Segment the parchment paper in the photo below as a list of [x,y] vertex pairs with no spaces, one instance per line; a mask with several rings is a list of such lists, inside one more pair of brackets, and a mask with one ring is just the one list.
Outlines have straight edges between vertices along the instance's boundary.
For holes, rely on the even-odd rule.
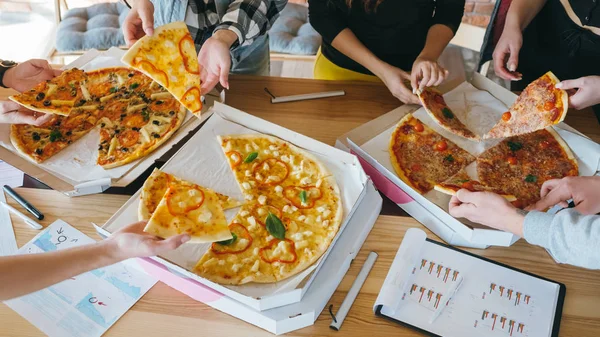
[[[500,119],[502,114],[508,109],[504,104],[488,92],[476,88],[468,82],[464,82],[453,90],[444,95],[445,101],[460,120],[475,133],[481,135],[489,130]],[[571,131],[563,130],[560,125],[566,125],[562,123],[554,128],[570,147],[578,162],[580,176],[591,176],[596,174],[600,160],[600,145]],[[480,142],[474,142],[453,134],[440,127],[427,113],[423,107],[412,114],[440,134],[475,156],[479,155],[502,140],[491,140]],[[397,125],[394,125],[388,129],[364,144],[360,147],[391,172],[395,174],[388,150],[390,138]],[[429,200],[447,212],[450,196],[433,190],[423,195]],[[475,164],[470,164],[467,172],[475,179]],[[463,219],[458,220],[473,227],[473,224]]]
[[[224,113],[237,116],[240,112],[223,104],[216,104],[212,109],[213,115],[198,132],[162,169],[168,173],[240,200],[244,200],[242,193],[229,166],[228,162],[217,140],[217,135],[248,134],[253,134],[258,132],[242,125],[228,120],[224,117]],[[349,213],[355,206],[364,190],[365,178],[362,170],[357,163],[347,162],[329,154],[321,154],[319,147],[306,151],[310,152],[323,162],[335,177],[340,190],[344,213],[342,225],[336,237],[340,235],[347,223]],[[301,273],[287,280],[271,284],[256,284],[252,283],[240,286],[224,286],[243,295],[255,298],[261,298],[293,290],[297,288],[318,266],[324,260],[323,258]],[[185,244],[176,250],[160,256],[186,269],[191,271],[202,256],[209,249],[209,244]],[[135,202],[122,211],[120,216],[104,227],[109,232],[113,232],[137,219],[138,202]],[[239,208],[226,212],[229,221],[236,214]],[[288,132],[288,141],[294,136],[292,132]],[[344,158],[351,156],[344,153]]]

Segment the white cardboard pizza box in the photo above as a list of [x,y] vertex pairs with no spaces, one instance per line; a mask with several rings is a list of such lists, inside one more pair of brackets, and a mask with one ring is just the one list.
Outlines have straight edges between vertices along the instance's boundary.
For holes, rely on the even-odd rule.
[[[485,248],[492,245],[501,246],[510,246],[520,238],[510,233],[491,229],[487,227],[455,219],[443,209],[405,184],[381,158],[389,155],[387,151],[387,143],[379,148],[380,153],[376,153],[371,149],[365,151],[365,145],[374,139],[390,132],[400,119],[408,113],[417,111],[420,107],[412,105],[404,105],[363,125],[338,138],[336,147],[351,151],[358,156],[364,169],[371,178],[378,189],[437,235],[450,244],[476,248]],[[562,123],[553,127],[566,142],[574,153],[578,161],[580,175],[594,175],[598,171],[600,156],[600,145],[590,140],[566,124]],[[518,96],[476,72],[470,84],[480,90],[488,93],[506,106],[511,105]],[[440,88],[444,93],[458,86],[457,83],[450,83]]]
[[[314,324],[346,274],[350,266],[370,232],[381,210],[382,199],[370,181],[366,185],[366,193],[344,231],[340,236],[331,252],[313,279],[314,286],[307,288],[301,300],[295,303],[262,311],[253,308],[221,293],[168,266],[160,258],[154,259],[146,258],[137,260],[145,271],[169,286],[185,294],[218,310],[277,335],[300,329]],[[109,234],[103,229],[96,227],[101,236]]]
[[[156,258],[163,265],[222,294],[246,305],[254,310],[262,311],[299,302],[314,281],[317,274],[321,268],[367,193],[367,185],[370,183],[356,156],[340,150],[220,103],[214,103],[212,116],[199,130],[161,169],[166,172],[209,188],[242,201],[243,197],[217,139],[217,135],[252,133],[262,133],[272,135],[288,141],[313,154],[327,166],[339,185],[344,212],[343,220],[338,233],[328,249],[318,261],[303,272],[286,280],[271,284],[250,284],[238,286],[226,286],[214,283],[198,276],[191,271],[204,252],[208,249],[208,244],[186,244],[175,251]],[[138,191],[102,226],[101,233],[107,235],[136,220],[140,191]],[[230,218],[236,214],[237,209],[225,213]]]
[[[87,159],[95,162],[95,148],[97,144],[93,130],[85,136],[51,159],[41,164],[36,163],[20,155],[12,145],[9,138],[10,125],[0,125],[0,158],[15,167],[52,188],[71,197],[100,193],[112,186],[119,187],[127,186],[147,170],[157,160],[182,140],[210,116],[209,107],[213,105],[215,101],[224,102],[224,92],[220,93],[215,90],[204,97],[205,101],[201,120],[189,113],[179,130],[166,142],[160,147],[148,155],[129,164],[114,169],[104,170],[96,165],[81,162],[83,161],[77,158],[83,154],[91,154]],[[125,51],[115,47],[103,52],[93,49],[89,51],[62,69],[77,68],[89,70],[113,66],[126,66],[119,61]]]

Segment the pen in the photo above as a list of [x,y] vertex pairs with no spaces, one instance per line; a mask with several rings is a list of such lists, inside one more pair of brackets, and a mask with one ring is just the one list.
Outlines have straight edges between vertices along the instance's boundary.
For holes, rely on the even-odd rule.
[[378,254],[374,252],[370,252],[358,275],[354,281],[351,287],[343,301],[336,315],[331,312],[331,305],[330,308],[330,313],[332,316],[333,320],[330,325],[330,328],[338,331],[356,298],[375,262],[378,256]]
[[43,220],[44,216],[44,215],[20,195],[9,186],[8,185],[4,185],[4,191],[25,209],[39,220]]
[[43,228],[41,225],[28,217],[10,205],[0,200],[0,204],[6,208],[11,212],[19,217],[24,220],[24,222],[34,229],[35,229],[39,230]]
[[[449,296],[445,298],[443,303],[445,303],[449,302],[456,293],[461,285],[462,285],[464,278],[460,277],[459,281],[454,283],[452,287],[448,290]],[[429,324],[433,324],[433,323],[442,312],[446,306],[446,305],[441,304],[439,307],[433,314],[429,322]]]

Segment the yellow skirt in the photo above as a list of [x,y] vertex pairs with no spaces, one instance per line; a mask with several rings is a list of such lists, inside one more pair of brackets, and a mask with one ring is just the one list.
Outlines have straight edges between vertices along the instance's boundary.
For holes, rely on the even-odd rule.
[[318,49],[314,67],[314,78],[321,80],[329,80],[352,81],[359,81],[380,82],[379,78],[373,75],[369,75],[343,68],[335,64],[328,59],[321,53],[321,49]]

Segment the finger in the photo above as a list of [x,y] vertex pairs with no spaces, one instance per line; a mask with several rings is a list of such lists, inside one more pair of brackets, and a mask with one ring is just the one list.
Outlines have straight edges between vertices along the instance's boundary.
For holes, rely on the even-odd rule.
[[154,9],[152,3],[149,1],[142,1],[138,10],[138,14],[142,22],[142,27],[147,36],[152,36],[154,32]]
[[442,83],[444,82],[444,81],[447,77],[449,73],[448,70],[442,68],[438,70],[438,80],[434,85],[434,86],[438,86]]
[[507,65],[508,70],[512,73],[513,77],[516,78],[516,76],[514,76],[514,72],[516,72],[518,65],[519,59],[518,61],[519,51],[516,47],[510,45],[510,52],[508,60]]
[[137,233],[139,234],[143,233],[143,229],[144,229],[147,223],[146,221],[140,221],[131,224],[122,228],[119,232],[124,232]]
[[418,88],[418,83],[419,77],[423,76],[422,75],[421,71],[418,69],[416,69],[411,73],[410,78],[410,83],[412,88],[413,88],[412,92],[415,93]]
[[61,75],[63,71],[62,69],[52,69],[52,70],[54,77]]
[[449,210],[450,215],[451,215],[456,218],[465,218],[469,219],[474,213],[477,209],[477,208],[474,204],[468,203],[463,203],[458,206],[454,207],[450,209]]
[[42,114],[36,117],[34,117],[35,119],[34,123],[31,123],[36,126],[40,126],[50,121],[53,117],[53,115],[52,114],[48,114],[42,113]]
[[534,209],[539,211],[543,211],[558,204],[572,198],[567,188],[554,188],[544,197],[540,200],[534,204]]
[[425,67],[422,68],[422,76],[421,80],[419,84],[419,90],[421,90],[421,91],[425,88],[427,83],[429,82],[431,74],[431,72],[430,68],[425,66]]
[[427,84],[426,83],[427,87],[430,87],[435,85],[435,84],[438,80],[439,72],[437,68],[438,67],[432,66],[430,69],[430,78]]
[[30,64],[38,68],[52,69],[50,65],[47,61],[48,60],[38,59],[32,59],[28,61]]
[[544,198],[548,193],[559,185],[561,181],[561,179],[550,179],[552,180],[545,181],[542,186],[540,192],[540,197],[543,198]]
[[449,203],[449,209],[453,208],[454,207],[460,206],[463,203],[454,195],[452,195],[452,196]]
[[216,85],[219,81],[219,77],[215,75],[211,74],[209,74],[206,78],[206,79],[202,81],[201,92],[206,93],[210,92]]
[[493,60],[495,73],[500,77],[507,80],[515,80],[518,78],[512,74],[511,73],[506,67],[506,59],[510,52],[506,51],[500,51],[502,52],[494,53]]
[[576,78],[578,79],[569,80],[565,80],[558,83],[555,87],[559,89],[563,89],[564,90],[581,88],[583,85],[583,78]]
[[476,204],[479,200],[480,192],[472,192],[466,189],[459,189],[461,190],[457,191],[456,196],[461,202],[465,203],[469,203]]
[[12,101],[7,100],[5,101],[0,101],[0,113],[7,113],[13,111],[18,111],[21,107],[20,105]]
[[164,252],[176,249],[184,243],[189,241],[192,238],[187,234],[183,234],[174,236],[164,240],[156,241],[151,241],[150,246],[152,252],[157,255]]
[[576,93],[568,98],[569,100],[569,106],[578,110],[580,110],[589,106],[590,106],[590,101],[586,90],[584,89],[579,89]]
[[220,77],[219,81],[224,88],[229,89],[229,84],[228,80],[229,72],[230,68],[228,64],[226,64],[221,67]]

